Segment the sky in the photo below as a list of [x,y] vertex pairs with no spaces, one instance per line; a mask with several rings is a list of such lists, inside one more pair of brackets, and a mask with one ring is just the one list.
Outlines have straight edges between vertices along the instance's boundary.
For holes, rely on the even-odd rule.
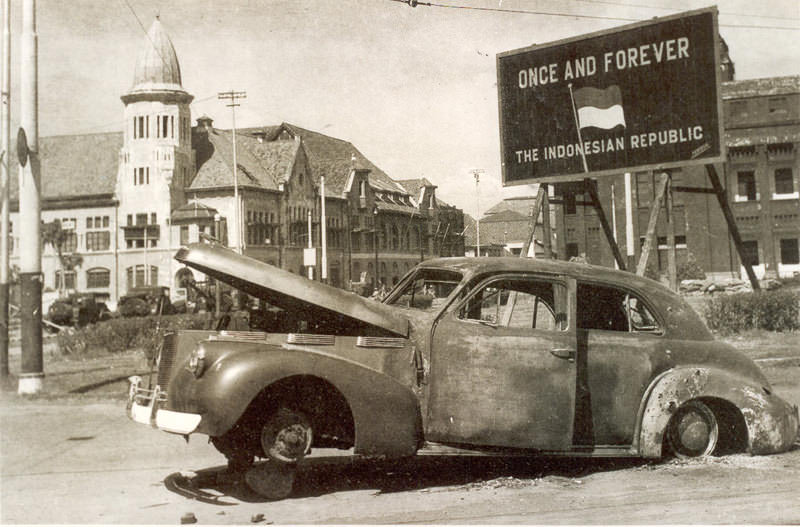
[[[131,87],[136,58],[156,14],[173,42],[180,63],[184,88],[196,98],[191,105],[193,120],[206,113],[221,128],[231,127],[231,111],[216,95],[223,90],[246,91],[247,97],[236,110],[236,126],[272,125],[287,122],[352,142],[359,150],[394,179],[426,178],[438,186],[438,196],[475,217],[503,198],[531,194],[530,186],[502,188],[495,57],[498,53],[712,5],[718,6],[720,31],[729,46],[738,79],[800,75],[800,2],[796,0],[721,0],[715,4],[702,0],[438,0],[415,7],[393,0],[37,0],[40,136],[109,132],[122,130],[123,105],[119,97]],[[17,130],[19,106],[19,41],[22,0],[12,0],[12,130]],[[483,170],[477,185],[471,171]]]

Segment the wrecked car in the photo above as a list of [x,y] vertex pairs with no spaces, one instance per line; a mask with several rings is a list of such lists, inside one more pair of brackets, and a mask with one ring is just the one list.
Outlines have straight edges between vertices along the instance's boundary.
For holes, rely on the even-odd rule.
[[179,250],[176,260],[283,310],[280,329],[242,331],[182,331],[166,335],[150,381],[132,377],[128,405],[131,419],[178,435],[204,434],[253,488],[272,499],[288,495],[298,462],[316,448],[352,449],[355,455],[401,457],[428,450],[450,453],[513,454],[658,458],[664,456],[694,457],[737,452],[768,454],[789,450],[798,433],[798,409],[779,398],[754,362],[728,345],[715,341],[703,322],[681,298],[654,281],[627,273],[585,264],[522,258],[444,258],[425,261],[407,274],[381,303],[301,277],[212,244],[196,244]]

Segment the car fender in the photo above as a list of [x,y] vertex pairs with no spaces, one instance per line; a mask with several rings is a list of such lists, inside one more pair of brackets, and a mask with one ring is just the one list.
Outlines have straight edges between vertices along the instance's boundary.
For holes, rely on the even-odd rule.
[[195,406],[202,419],[198,432],[218,437],[231,429],[253,399],[263,390],[278,381],[292,376],[309,375],[324,379],[341,392],[350,407],[355,425],[355,450],[358,454],[399,456],[414,454],[421,440],[421,415],[417,398],[411,390],[386,374],[341,357],[293,346],[258,345],[247,350],[225,356],[209,365],[201,377],[197,380],[186,370],[180,371],[170,386],[170,405],[180,407],[182,402]]
[[719,369],[697,366],[672,369],[665,372],[652,381],[646,392],[639,410],[638,429],[635,436],[638,441],[633,445],[633,450],[643,457],[661,457],[665,430],[672,414],[683,404],[691,399],[704,398],[713,398],[725,400],[736,406],[744,418],[748,436],[747,449],[750,454],[765,454],[781,452],[790,449],[797,435],[797,409],[771,393],[770,389],[749,378]]

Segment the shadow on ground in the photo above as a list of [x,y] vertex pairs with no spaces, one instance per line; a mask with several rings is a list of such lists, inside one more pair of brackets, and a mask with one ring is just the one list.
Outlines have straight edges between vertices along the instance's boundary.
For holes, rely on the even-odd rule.
[[[536,484],[541,478],[567,487],[578,479],[594,473],[626,469],[647,464],[645,460],[617,459],[588,459],[453,456],[420,456],[399,460],[372,460],[354,456],[335,456],[305,459],[299,466],[292,493],[287,499],[311,497],[346,491],[361,490],[373,490],[378,494],[428,489],[444,491],[462,487],[477,488],[484,486],[522,487]],[[192,474],[173,473],[164,480],[166,488],[187,498],[218,505],[235,505],[237,500],[241,502],[265,502],[269,500],[251,491],[240,475],[228,473],[224,465],[200,470]]]

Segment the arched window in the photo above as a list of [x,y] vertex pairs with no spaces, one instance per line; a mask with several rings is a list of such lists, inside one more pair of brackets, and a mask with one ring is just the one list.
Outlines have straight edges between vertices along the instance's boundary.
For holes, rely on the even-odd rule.
[[87,270],[86,275],[86,288],[105,288],[110,286],[110,270],[106,268],[98,268],[100,267]]

